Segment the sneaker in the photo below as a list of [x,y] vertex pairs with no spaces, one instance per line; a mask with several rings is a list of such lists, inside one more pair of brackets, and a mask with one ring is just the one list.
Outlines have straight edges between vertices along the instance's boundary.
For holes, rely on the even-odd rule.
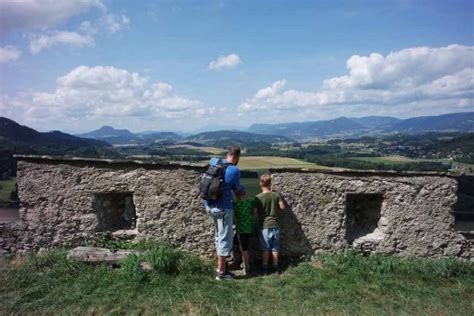
[[[235,277],[235,274],[231,272],[227,267],[224,273],[223,271],[223,274],[230,275],[233,277]],[[219,273],[219,270],[216,269],[216,271],[215,269],[216,273]]]
[[262,266],[261,269],[261,274],[264,275],[268,275],[269,273],[269,271],[268,266]]
[[232,280],[234,277],[230,274],[224,272],[224,273],[217,272],[216,275],[215,279],[218,280]]
[[243,270],[243,274],[246,276],[251,276],[252,274],[252,272],[250,268],[244,268]]

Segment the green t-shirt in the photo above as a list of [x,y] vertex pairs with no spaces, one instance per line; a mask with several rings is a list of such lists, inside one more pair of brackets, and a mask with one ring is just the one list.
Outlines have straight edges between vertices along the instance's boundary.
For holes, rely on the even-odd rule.
[[260,223],[263,229],[274,228],[279,227],[279,216],[281,211],[279,203],[282,199],[281,195],[276,192],[262,192],[256,196],[255,200],[255,204],[259,215]]
[[250,234],[252,233],[255,221],[254,220],[253,213],[254,199],[245,199],[243,200],[238,200],[234,201],[233,205],[236,228],[237,232],[241,234]]

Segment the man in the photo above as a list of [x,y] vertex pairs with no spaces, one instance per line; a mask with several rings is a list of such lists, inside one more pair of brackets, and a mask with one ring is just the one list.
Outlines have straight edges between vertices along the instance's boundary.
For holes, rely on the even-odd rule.
[[[233,223],[232,192],[240,190],[240,171],[237,165],[239,161],[241,150],[239,146],[233,145],[228,150],[226,160],[222,161],[225,170],[224,179],[224,187],[223,198],[219,200],[214,200],[205,202],[206,210],[211,214],[214,221],[215,229],[215,240],[217,256],[216,280],[232,279],[234,276],[231,272],[227,270],[226,263],[226,257],[230,256],[233,248]],[[220,158],[212,158],[209,165],[214,166],[218,164]]]

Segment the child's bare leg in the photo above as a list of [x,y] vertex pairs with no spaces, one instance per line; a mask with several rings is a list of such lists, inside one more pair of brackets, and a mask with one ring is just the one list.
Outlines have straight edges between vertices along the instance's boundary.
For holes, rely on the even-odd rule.
[[279,258],[279,252],[275,251],[272,251],[272,263],[274,267],[277,267],[278,266]]
[[265,268],[266,267],[268,266],[269,256],[269,251],[263,251],[262,256],[262,264]]
[[241,251],[243,262],[244,260],[245,268],[248,269],[249,267],[249,255],[248,251]]

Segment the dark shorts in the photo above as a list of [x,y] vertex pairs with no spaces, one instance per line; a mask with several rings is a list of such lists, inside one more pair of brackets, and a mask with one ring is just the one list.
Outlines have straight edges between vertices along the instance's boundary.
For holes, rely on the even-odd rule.
[[237,236],[241,250],[243,251],[247,251],[249,248],[249,243],[251,236],[251,234],[237,234]]

